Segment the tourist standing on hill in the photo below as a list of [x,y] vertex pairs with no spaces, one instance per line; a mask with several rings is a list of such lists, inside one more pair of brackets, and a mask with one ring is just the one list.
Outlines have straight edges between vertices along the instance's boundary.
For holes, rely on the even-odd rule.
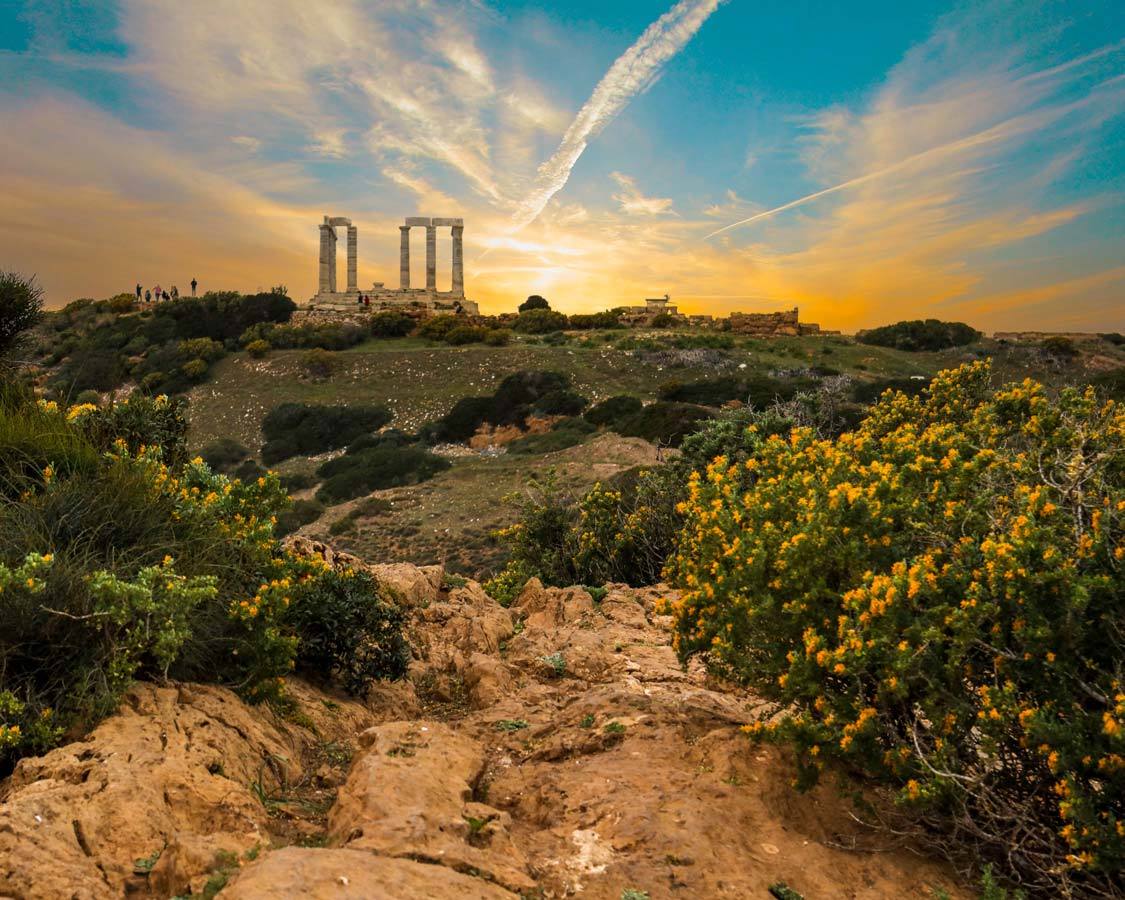
[[191,288],[192,296],[195,297],[196,295],[197,284],[197,280],[193,277],[191,281]]
[[157,303],[161,301],[163,297],[162,289],[159,284],[154,287],[154,293]]
[[147,303],[151,302],[152,297],[151,296],[151,291],[147,290],[146,290],[144,295],[145,299],[146,304]]
[[171,298],[173,301],[178,300],[179,296],[178,289],[177,285],[173,285],[171,289]]
[[136,291],[136,295],[138,303],[141,299],[142,295],[142,285],[138,282],[135,289]]

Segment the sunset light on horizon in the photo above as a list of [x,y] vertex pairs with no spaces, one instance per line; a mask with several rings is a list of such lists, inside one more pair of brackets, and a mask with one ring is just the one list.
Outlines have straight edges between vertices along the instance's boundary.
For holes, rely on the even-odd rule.
[[[109,297],[140,284],[252,291],[283,283],[299,303],[317,290],[317,227],[324,215],[348,217],[357,225],[359,285],[398,284],[399,226],[408,215],[464,218],[465,293],[487,313],[507,312],[536,292],[566,313],[597,311],[667,294],[687,313],[767,312],[800,306],[802,320],[848,331],[915,317],[965,321],[982,330],[1125,331],[1125,11],[1117,2],[755,4],[740,0],[627,0],[619,3],[455,0],[316,3],[298,0],[57,2],[6,3],[0,18],[0,130],[0,257],[4,267],[36,277],[53,309],[80,297]],[[439,270],[448,282],[448,247],[442,245]]]

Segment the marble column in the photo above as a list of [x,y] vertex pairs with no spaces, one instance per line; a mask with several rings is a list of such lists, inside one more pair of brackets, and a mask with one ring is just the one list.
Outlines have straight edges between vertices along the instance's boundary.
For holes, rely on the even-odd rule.
[[337,236],[334,226],[328,226],[329,250],[328,280],[330,293],[336,293],[337,289],[337,250],[336,246],[337,242]]
[[452,230],[452,294],[464,296],[463,248],[463,226],[453,225]]
[[349,225],[347,228],[347,290],[350,294],[358,292],[357,283],[357,227]]
[[432,224],[426,226],[426,288],[430,291],[436,291],[436,227]]
[[410,225],[400,226],[400,290],[408,290],[410,287]]
[[329,274],[331,262],[334,261],[330,255],[331,248],[330,235],[333,229],[328,224],[319,225],[320,233],[320,243],[318,289],[318,293],[327,293],[330,289],[330,278]]

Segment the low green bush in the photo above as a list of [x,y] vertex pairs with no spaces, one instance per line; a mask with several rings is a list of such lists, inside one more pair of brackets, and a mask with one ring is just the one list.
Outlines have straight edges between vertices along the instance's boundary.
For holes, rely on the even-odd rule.
[[521,333],[542,335],[562,330],[568,327],[568,320],[566,315],[553,310],[540,308],[535,308],[521,312],[513,325],[514,330]]
[[420,433],[423,440],[431,444],[443,442],[459,442],[468,440],[482,424],[524,426],[534,404],[548,394],[569,390],[570,380],[562,373],[545,371],[521,371],[505,377],[492,396],[461,398],[445,416],[426,425]]
[[325,507],[322,503],[314,499],[293,500],[290,505],[278,513],[275,528],[276,536],[283,537],[296,531],[301,527],[315,521],[323,514]]
[[205,445],[200,452],[200,456],[209,467],[216,472],[227,473],[251,456],[251,451],[238,441],[232,438],[219,438]]
[[271,344],[267,340],[258,339],[249,342],[245,345],[245,349],[252,358],[259,359],[268,355],[272,348]]
[[444,342],[453,346],[460,346],[475,343],[479,343],[484,341],[488,332],[484,328],[477,326],[460,325],[446,332],[444,338]]
[[596,425],[612,428],[619,423],[640,413],[643,407],[642,400],[633,396],[622,395],[611,397],[596,404],[585,411],[584,416],[587,420]]
[[669,382],[659,388],[658,395],[664,400],[715,406],[736,400],[763,409],[778,400],[789,400],[800,390],[814,387],[816,383],[813,378],[774,378],[766,376],[720,376],[720,377],[689,382]]
[[548,392],[535,400],[531,408],[533,413],[537,415],[554,416],[578,416],[588,405],[589,401],[584,397],[571,390],[565,389],[561,389]]
[[325,479],[317,493],[317,499],[326,504],[336,504],[377,490],[417,483],[428,479],[451,466],[449,461],[420,447],[407,446],[403,447],[380,447],[345,455],[329,461],[318,469],[318,474]]
[[329,572],[322,576],[289,607],[285,621],[300,637],[296,655],[296,670],[318,680],[335,679],[352,695],[362,697],[373,681],[380,679],[397,680],[405,676],[410,659],[410,649],[403,635],[404,615],[396,600],[367,573],[349,571]]
[[414,329],[417,323],[411,316],[395,311],[384,311],[372,316],[369,327],[371,335],[378,338],[392,338],[403,337],[410,334]]
[[486,345],[495,347],[508,345],[511,342],[512,334],[511,330],[504,328],[494,328],[486,331],[483,340]]
[[313,378],[322,379],[328,378],[337,371],[339,364],[335,353],[321,348],[314,348],[301,355],[299,363],[304,372]]
[[377,430],[390,422],[391,414],[385,407],[366,405],[345,405],[331,406],[315,404],[285,403],[274,408],[264,417],[261,428],[266,441],[261,451],[262,459],[269,466],[295,455],[311,455],[346,446],[362,435]]
[[914,352],[923,351],[934,351],[971,344],[981,339],[982,334],[964,323],[956,322],[945,322],[935,319],[898,322],[894,324],[858,332],[855,339],[860,343],[887,347]]
[[715,416],[711,410],[693,404],[658,401],[644,407],[640,412],[622,421],[614,427],[620,435],[640,437],[652,443],[664,446],[677,447],[687,435],[697,430],[703,421]]
[[425,319],[417,331],[418,336],[432,340],[444,341],[450,332],[464,324],[464,320],[455,315],[447,314],[442,314]]

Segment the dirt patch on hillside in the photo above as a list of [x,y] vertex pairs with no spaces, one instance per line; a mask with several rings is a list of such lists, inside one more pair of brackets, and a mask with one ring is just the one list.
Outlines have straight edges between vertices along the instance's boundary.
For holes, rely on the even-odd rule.
[[395,558],[420,565],[439,564],[469,577],[484,578],[503,567],[506,550],[491,538],[491,533],[514,522],[515,509],[504,501],[507,496],[528,489],[530,480],[553,470],[559,488],[577,495],[627,469],[641,465],[653,465],[677,451],[662,450],[638,438],[626,438],[609,432],[596,435],[584,443],[558,452],[529,457],[474,455],[456,459],[452,468],[421,484],[381,491],[372,495],[384,501],[373,514],[350,518],[345,532],[331,535],[332,524],[345,518],[363,499],[333,507],[320,520],[300,530],[302,534],[333,543],[371,562]]
[[[362,706],[294,685],[299,708],[307,716],[294,725],[217,688],[139,686],[121,711],[84,740],[23,763],[3,789],[0,823],[0,894],[27,897],[173,896],[223,882],[223,897],[470,898],[588,898],[618,900],[627,889],[652,898],[763,898],[782,882],[807,898],[928,898],[939,888],[963,898],[946,868],[866,834],[830,789],[800,796],[788,786],[794,772],[778,751],[754,746],[739,730],[752,716],[750,697],[710,682],[702,670],[681,670],[669,645],[669,621],[655,611],[663,591],[612,586],[598,603],[585,589],[547,589],[533,580],[510,610],[495,604],[473,581],[452,589],[440,570],[394,564],[372,569],[408,605],[415,653],[407,682],[376,686]],[[322,784],[331,801],[321,805],[270,798],[286,784]],[[297,548],[351,566],[359,561],[298,539]],[[315,750],[328,741],[341,748],[333,763]]]

